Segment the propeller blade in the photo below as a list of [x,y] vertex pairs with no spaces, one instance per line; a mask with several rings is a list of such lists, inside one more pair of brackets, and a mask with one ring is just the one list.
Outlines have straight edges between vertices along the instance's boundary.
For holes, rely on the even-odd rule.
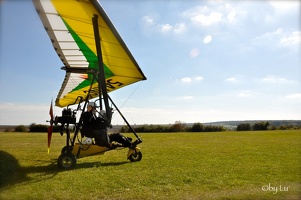
[[48,155],[50,151],[50,146],[52,134],[52,126],[51,124],[48,128]]
[[49,113],[51,119],[50,123],[53,123],[54,116],[53,113],[53,109],[52,100],[51,103]]
[[53,112],[52,100],[51,99],[50,111],[49,109],[50,121],[50,126],[48,128],[48,155],[50,151],[51,137],[52,139],[53,124],[54,119]]

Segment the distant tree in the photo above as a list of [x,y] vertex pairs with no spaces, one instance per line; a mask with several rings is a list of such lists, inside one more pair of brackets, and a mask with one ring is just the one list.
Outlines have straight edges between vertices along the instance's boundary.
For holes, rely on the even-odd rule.
[[58,125],[53,125],[53,132],[60,132],[60,128],[62,128]]
[[238,131],[250,131],[251,129],[251,124],[249,123],[241,123],[243,124],[239,124],[236,129]]
[[191,132],[202,132],[204,128],[204,125],[200,123],[194,123],[191,128]]
[[269,122],[257,122],[259,123],[255,123],[252,127],[253,130],[268,130]]
[[222,126],[208,125],[206,126],[204,126],[203,131],[204,132],[221,132],[227,130]]
[[10,132],[13,131],[9,128],[6,128],[5,127],[4,132]]
[[50,126],[44,125],[38,124],[38,125],[34,123],[32,123],[29,127],[29,131],[32,132],[46,132],[48,131],[48,127]]
[[15,132],[27,132],[28,130],[28,128],[27,127],[23,125],[20,125],[15,127]]
[[301,129],[301,126],[299,125],[282,125],[278,128],[281,130],[296,130]]
[[129,130],[128,126],[122,126],[120,130],[121,133],[125,133],[129,132]]
[[270,130],[278,130],[278,127],[274,125],[271,126],[270,124],[269,129]]
[[185,131],[185,127],[186,127],[185,123],[180,121],[176,121],[175,124],[174,123],[171,127],[171,132],[181,132]]

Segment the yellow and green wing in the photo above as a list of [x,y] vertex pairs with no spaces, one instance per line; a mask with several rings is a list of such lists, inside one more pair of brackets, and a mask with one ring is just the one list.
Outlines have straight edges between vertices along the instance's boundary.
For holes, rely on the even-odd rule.
[[[88,91],[92,83],[92,91],[88,99],[94,98],[99,96],[98,87],[98,82],[93,79],[93,75],[85,72],[86,71],[81,69],[98,70],[98,59],[96,49],[92,19],[94,15],[98,15],[98,27],[100,34],[100,44],[102,51],[103,64],[105,75],[107,91],[110,92],[139,81],[147,79],[142,71],[105,12],[97,0],[33,0],[34,5],[58,55],[62,61],[66,70],[66,75],[61,88],[56,99],[56,106],[64,107],[74,103],[78,97],[86,98]],[[67,69],[80,69],[77,71]]]

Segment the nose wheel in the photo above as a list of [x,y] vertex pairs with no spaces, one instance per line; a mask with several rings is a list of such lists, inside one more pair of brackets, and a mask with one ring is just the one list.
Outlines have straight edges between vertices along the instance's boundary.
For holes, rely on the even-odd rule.
[[136,162],[141,160],[142,158],[142,153],[140,151],[138,152],[135,150],[129,157],[128,159],[132,162]]

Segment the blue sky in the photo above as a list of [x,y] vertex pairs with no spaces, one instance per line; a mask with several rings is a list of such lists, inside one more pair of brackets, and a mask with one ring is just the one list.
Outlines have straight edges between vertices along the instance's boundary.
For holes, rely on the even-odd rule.
[[[143,1],[133,0],[104,0],[100,2],[148,79],[111,93],[111,96],[131,124],[167,124],[181,121],[186,123],[237,120],[257,120],[301,119],[301,102],[300,1],[204,1],[190,0],[186,1],[148,0]],[[28,124],[35,123],[46,124],[50,101],[56,98],[65,74],[60,68],[62,64],[55,52],[31,1],[11,1],[5,0],[0,2],[0,32],[0,125]],[[117,114],[113,117],[113,124],[124,124]],[[61,108],[55,108],[55,115],[61,115]]]

